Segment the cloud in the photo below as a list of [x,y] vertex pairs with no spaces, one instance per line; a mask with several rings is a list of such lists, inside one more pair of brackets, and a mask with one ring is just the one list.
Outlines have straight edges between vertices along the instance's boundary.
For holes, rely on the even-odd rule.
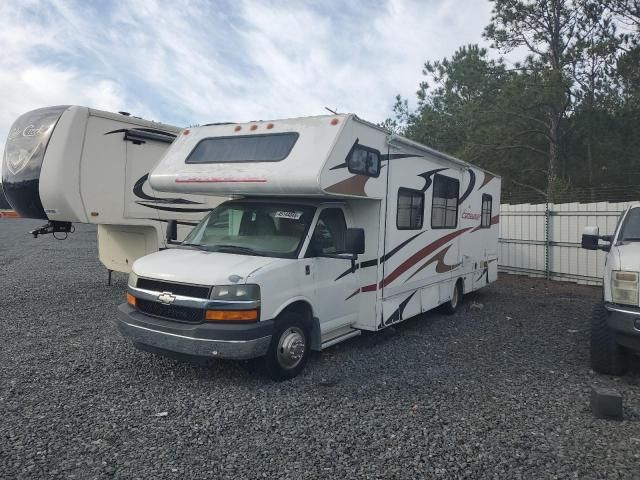
[[482,29],[489,20],[491,3],[481,0],[395,0],[328,2],[271,0],[259,1],[156,0],[93,2],[77,0],[24,0],[0,3],[0,44],[4,50],[0,58],[0,139],[4,139],[13,120],[30,109],[57,104],[79,104],[113,111],[125,110],[144,117],[180,125],[221,121],[239,121],[322,114],[325,106],[353,112],[376,123],[390,115],[395,93],[412,98],[420,80],[423,61],[450,55],[461,44],[480,42]]

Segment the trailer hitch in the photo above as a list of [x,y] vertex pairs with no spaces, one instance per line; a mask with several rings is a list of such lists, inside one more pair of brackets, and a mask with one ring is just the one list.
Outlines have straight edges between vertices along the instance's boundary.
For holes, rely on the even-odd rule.
[[[73,233],[74,229],[73,225],[69,222],[50,221],[46,224],[41,226],[36,229],[29,232],[35,239],[40,235],[53,234],[55,238],[60,239],[66,239],[68,233]],[[60,238],[55,236],[56,233],[64,233],[66,237]]]

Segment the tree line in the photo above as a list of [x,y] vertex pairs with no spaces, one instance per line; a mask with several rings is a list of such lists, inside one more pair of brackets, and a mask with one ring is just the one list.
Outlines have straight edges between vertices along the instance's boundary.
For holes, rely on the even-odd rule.
[[[411,108],[406,98],[397,95],[392,117],[382,124],[390,130],[500,174],[503,178],[503,198],[510,202],[609,201],[640,199],[640,23],[640,0],[492,0],[492,16],[482,35],[490,47],[484,48],[477,44],[461,46],[450,57],[426,61],[422,71],[424,78],[417,90],[417,108]],[[510,53],[524,59],[514,62],[506,60]]]

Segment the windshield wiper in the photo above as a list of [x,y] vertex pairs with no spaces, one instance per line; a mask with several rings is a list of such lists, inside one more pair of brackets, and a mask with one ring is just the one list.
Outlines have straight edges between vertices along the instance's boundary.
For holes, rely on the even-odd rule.
[[233,245],[217,245],[214,247],[216,251],[226,250],[235,251],[242,253],[253,255],[257,255],[258,253],[254,250],[250,248],[246,247],[239,246]]
[[208,248],[204,245],[192,243],[181,243],[180,246],[184,246],[193,247],[200,250],[208,250]]

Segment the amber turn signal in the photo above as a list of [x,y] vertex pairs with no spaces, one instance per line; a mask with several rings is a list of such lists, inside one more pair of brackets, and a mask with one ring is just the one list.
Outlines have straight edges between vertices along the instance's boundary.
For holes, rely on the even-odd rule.
[[135,297],[129,293],[126,294],[127,302],[130,306],[135,307],[136,305],[136,297]]
[[258,321],[258,311],[254,309],[255,310],[241,310],[237,311],[217,310],[206,310],[205,316],[206,320],[211,321]]

